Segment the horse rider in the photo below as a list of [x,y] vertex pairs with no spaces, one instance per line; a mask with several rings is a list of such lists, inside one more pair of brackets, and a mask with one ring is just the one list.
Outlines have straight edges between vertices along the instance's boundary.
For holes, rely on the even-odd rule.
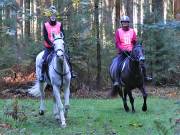
[[[129,27],[130,20],[128,16],[125,15],[121,17],[120,22],[121,22],[122,28],[118,28],[115,33],[115,42],[116,48],[118,52],[119,60],[122,63],[125,59],[125,58],[129,56],[134,46],[135,44],[136,46],[137,41],[137,37],[136,33],[133,29]],[[142,64],[142,70],[144,75],[144,79],[148,81],[152,80],[152,78],[147,76],[146,75],[146,69],[144,64]],[[119,81],[117,80],[114,81],[114,86],[115,86],[119,85]],[[116,77],[117,79],[119,78],[117,77]]]
[[[61,34],[61,32],[64,36],[64,32],[63,28],[62,23],[56,20],[57,12],[56,8],[54,7],[56,6],[50,6],[49,10],[48,21],[44,23],[43,29],[44,43],[44,53],[42,59],[42,63],[41,76],[39,80],[42,81],[44,81],[44,75],[46,64],[46,60],[49,54],[54,50],[53,37],[52,35],[55,34]],[[76,77],[75,76],[72,71],[72,67],[71,64],[69,56],[68,58],[67,56],[70,67],[71,73],[72,78]]]

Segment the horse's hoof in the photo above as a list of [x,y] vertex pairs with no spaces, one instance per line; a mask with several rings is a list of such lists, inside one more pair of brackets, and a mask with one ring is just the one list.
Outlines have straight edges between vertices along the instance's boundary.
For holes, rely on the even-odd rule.
[[60,121],[60,116],[56,115],[55,117],[56,121]]
[[62,124],[61,123],[61,128],[66,128],[66,123]]
[[42,110],[40,110],[39,113],[39,115],[44,115],[44,111]]
[[129,107],[126,105],[124,105],[124,108],[126,112],[129,112]]
[[147,110],[147,106],[143,106],[142,109],[142,111],[146,112]]
[[132,113],[135,113],[135,110],[132,110]]
[[126,112],[129,112],[129,109],[125,109]]
[[67,117],[70,106],[69,108],[69,105],[66,105],[65,108],[65,112],[64,113],[66,119]]

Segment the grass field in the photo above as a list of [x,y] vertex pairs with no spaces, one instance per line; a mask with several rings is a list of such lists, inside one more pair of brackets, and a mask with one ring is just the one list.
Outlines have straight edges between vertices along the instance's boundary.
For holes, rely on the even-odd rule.
[[63,129],[59,128],[58,124],[55,120],[52,113],[52,100],[50,99],[46,100],[46,112],[44,116],[39,116],[38,113],[39,100],[33,99],[24,99],[18,100],[18,105],[25,114],[28,120],[16,121],[10,116],[8,117],[3,113],[7,111],[7,107],[12,108],[13,100],[1,99],[0,104],[1,111],[0,112],[0,135],[4,134],[7,135],[46,135],[180,135],[180,126],[178,122],[180,118],[180,102],[176,99],[164,99],[156,97],[148,98],[148,112],[141,112],[142,102],[143,98],[135,98],[135,105],[136,113],[132,113],[130,112],[126,113],[123,108],[121,98],[111,99],[70,99],[71,107],[69,112],[69,116],[67,120],[67,128]]

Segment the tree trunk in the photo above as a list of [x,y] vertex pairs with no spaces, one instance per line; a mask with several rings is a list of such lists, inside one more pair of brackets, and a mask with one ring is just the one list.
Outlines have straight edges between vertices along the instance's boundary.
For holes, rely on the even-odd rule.
[[[22,38],[23,36],[23,25],[22,14],[19,14],[17,18],[17,29],[18,35],[17,33],[17,38]],[[21,9],[23,6],[23,0],[17,0],[17,6],[18,10],[22,12],[23,9]]]
[[[2,13],[3,9],[2,8],[4,7],[0,7],[0,31],[2,31],[2,25],[3,27],[2,20],[3,14]],[[1,47],[3,42],[2,41],[2,34],[0,34],[0,40],[1,44],[0,47]]]
[[174,17],[177,19],[175,20],[180,20],[180,1],[179,0],[175,0],[174,3]]
[[45,0],[45,5],[49,8],[51,5],[51,0]]
[[36,33],[36,37],[37,41],[39,40],[40,42],[41,38],[41,35],[42,37],[41,32],[41,12],[39,6],[40,8],[41,2],[42,1],[36,1],[36,9],[37,23],[36,21],[37,25],[36,27],[37,27]]
[[128,15],[130,19],[133,24],[133,0],[127,0],[129,1],[124,1],[126,13],[127,17]]
[[25,22],[25,34],[28,38],[30,35],[30,19],[29,21],[30,17],[29,19],[30,11],[30,0],[23,1],[26,3],[24,3],[25,5],[25,17],[26,15],[25,19],[26,17]]
[[142,21],[142,2],[141,4],[142,0],[138,0],[136,4],[138,5],[137,8],[137,25],[138,31],[138,35],[140,38],[141,40],[142,38],[142,24],[141,19]]
[[120,9],[121,5],[120,7],[121,0],[116,0],[116,5],[115,3],[116,9],[116,29],[119,27],[120,23]]
[[97,53],[97,72],[96,81],[96,85],[97,89],[99,89],[101,84],[101,49],[100,45],[99,30],[99,0],[95,0],[95,11],[94,16],[95,22],[96,36]]
[[154,14],[154,20],[155,18],[154,22],[157,22],[165,20],[164,19],[164,11],[163,4],[163,0],[152,0],[152,10]]

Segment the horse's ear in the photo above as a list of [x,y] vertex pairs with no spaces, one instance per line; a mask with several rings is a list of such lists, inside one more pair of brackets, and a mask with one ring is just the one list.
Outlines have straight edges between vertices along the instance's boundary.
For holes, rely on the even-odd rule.
[[133,46],[142,46],[142,42],[138,41],[139,42],[135,42],[137,43]]
[[134,46],[142,46],[143,42],[143,40],[139,39],[138,40]]

